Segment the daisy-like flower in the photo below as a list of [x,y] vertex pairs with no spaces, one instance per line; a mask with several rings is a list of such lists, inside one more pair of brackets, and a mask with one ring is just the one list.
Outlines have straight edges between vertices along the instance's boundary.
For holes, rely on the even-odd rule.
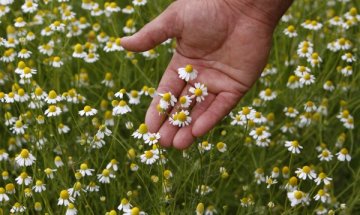
[[159,158],[158,150],[148,150],[146,151],[140,156],[141,162],[146,164],[149,165],[150,165],[156,162]]
[[140,92],[136,90],[132,90],[132,91],[129,92],[131,93],[127,93],[127,94],[129,98],[129,104],[133,104],[136,105],[140,103],[141,92]]
[[297,177],[293,176],[294,177],[291,177],[288,181],[285,186],[285,189],[288,191],[292,191],[297,190],[298,185],[298,181]]
[[76,200],[69,194],[68,190],[63,190],[60,192],[60,196],[58,200],[58,205],[68,206],[69,204],[74,202]]
[[60,115],[62,111],[61,112],[61,108],[55,105],[50,105],[46,111],[45,109],[45,114],[47,117],[51,117]]
[[122,198],[120,204],[117,208],[119,211],[126,211],[131,209],[132,207],[132,206],[127,198]]
[[286,147],[289,149],[287,150],[294,154],[299,154],[301,149],[304,148],[299,144],[300,143],[296,140],[292,141],[285,141],[285,147]]
[[101,125],[100,125],[98,130],[96,134],[97,137],[101,139],[105,137],[106,136],[110,136],[112,133],[112,131],[107,128],[105,124]]
[[333,178],[327,177],[327,176],[324,172],[320,172],[322,173],[319,173],[317,178],[314,180],[317,185],[319,185],[323,182],[325,185],[329,185],[331,183],[332,179]]
[[114,94],[114,96],[118,98],[123,99],[123,97],[126,93],[126,89],[120,89],[119,91]]
[[88,63],[92,63],[96,62],[99,58],[99,55],[97,53],[93,52],[89,52],[89,54],[88,52],[84,58],[84,61]]
[[190,105],[192,101],[190,96],[186,95],[185,96],[181,96],[179,99],[179,101],[181,108],[186,108],[190,107]]
[[32,183],[32,179],[31,176],[29,176],[26,172],[22,172],[15,180],[16,180],[17,184],[22,185],[23,185],[23,184],[27,186],[28,185]]
[[55,56],[55,58],[54,56],[50,62],[50,65],[56,68],[60,68],[64,63],[63,62],[59,56]]
[[154,49],[150,49],[150,50],[143,52],[142,51],[142,55],[146,58],[150,59],[154,59],[158,57],[159,55]]
[[24,21],[23,17],[18,17],[13,21],[15,21],[14,26],[18,28],[20,28],[25,27],[27,23]]
[[223,142],[218,142],[216,145],[217,150],[222,153],[226,152],[227,150],[227,145]]
[[323,149],[325,150],[322,150],[321,154],[318,155],[318,157],[320,160],[321,161],[331,161],[333,157],[332,153],[327,149]]
[[290,118],[295,118],[299,113],[295,108],[291,107],[285,107],[283,111],[284,111],[286,116]]
[[101,174],[98,174],[97,177],[100,183],[110,183],[110,179],[113,178],[115,178],[115,175],[108,169],[104,169]]
[[148,0],[134,0],[132,1],[133,5],[138,6],[142,6],[146,5],[147,1]]
[[134,10],[133,6],[129,5],[126,6],[126,7],[122,9],[122,12],[125,14],[130,14],[134,13],[135,10]]
[[9,198],[7,194],[6,195],[6,190],[2,187],[0,187],[0,202],[3,203],[9,201]]
[[206,151],[210,151],[212,149],[213,145],[214,144],[212,144],[207,141],[204,141],[198,144],[198,148],[200,153],[204,153]]
[[255,179],[257,184],[262,184],[260,183],[265,182],[266,179],[264,175],[264,170],[261,168],[257,168],[254,172]]
[[28,126],[26,124],[22,124],[24,123],[20,120],[17,120],[14,125],[14,126],[9,129],[15,134],[19,135],[20,134],[24,134],[25,132],[25,128],[26,130]]
[[271,185],[276,184],[279,182],[277,180],[272,178],[273,177],[266,176],[265,182],[267,185],[268,190],[271,186]]
[[18,51],[18,55],[17,56],[21,59],[26,59],[30,58],[30,57],[32,53],[32,52],[24,48],[19,52]]
[[135,24],[133,19],[128,19],[126,22],[124,29],[123,27],[123,32],[126,34],[131,34],[136,32],[136,28],[134,26]]
[[205,96],[207,96],[208,95],[207,88],[204,84],[199,83],[195,83],[194,87],[191,87],[189,90],[189,92],[193,94],[191,97],[191,98],[195,98],[198,103],[199,103],[205,100]]
[[38,8],[38,4],[32,0],[26,0],[22,6],[21,7],[22,11],[25,13],[32,13],[36,12],[37,8]]
[[70,128],[66,125],[62,124],[64,123],[59,123],[58,126],[58,133],[61,134],[65,134],[69,132],[70,130]]
[[185,110],[181,110],[180,112],[175,112],[169,119],[170,123],[176,126],[183,127],[184,127],[190,124],[192,119],[189,115],[190,115],[189,111]]
[[183,68],[179,68],[178,71],[179,77],[184,80],[186,81],[190,81],[196,79],[196,78],[198,74],[197,70],[194,69],[192,65],[188,64],[190,65],[187,65]]
[[93,182],[90,182],[89,184],[86,188],[87,191],[92,192],[98,192],[99,190],[99,186],[97,186],[95,182],[91,181]]
[[113,108],[112,115],[116,116],[119,115],[123,115],[129,112],[131,112],[131,109],[124,100],[120,100],[122,101],[119,101],[117,105]]
[[87,53],[83,51],[83,47],[82,45],[78,43],[78,45],[77,43],[74,47],[74,51],[72,55],[75,58],[85,58],[86,54]]
[[295,207],[296,205],[304,203],[306,200],[306,194],[303,192],[299,190],[295,190],[290,192],[289,193],[288,191],[287,196],[291,203],[291,207]]
[[10,210],[11,213],[15,214],[22,213],[26,211],[26,207],[22,205],[18,202],[16,202],[12,207]]
[[292,25],[290,25],[282,32],[290,38],[297,37],[297,35],[298,35],[294,26]]
[[249,135],[255,140],[267,139],[268,138],[272,135],[271,134],[268,130],[269,130],[269,128],[265,126],[261,126],[256,128],[255,128],[250,131]]
[[119,162],[115,159],[113,159],[107,164],[106,169],[107,169],[115,171],[118,171],[119,167],[118,166]]
[[87,164],[86,163],[82,163],[80,166],[80,169],[76,170],[84,177],[87,176],[91,176],[92,174],[92,172],[96,171],[93,169],[89,169]]
[[328,80],[324,83],[323,88],[325,90],[331,92],[335,89],[335,87],[332,81]]
[[340,161],[346,161],[350,162],[351,161],[351,157],[347,149],[346,148],[342,148],[337,154],[336,152],[337,158]]
[[300,25],[306,29],[317,31],[321,29],[323,25],[321,24],[323,23],[318,22],[315,20],[306,20],[305,22]]
[[45,102],[49,104],[56,104],[56,103],[61,101],[62,99],[61,97],[57,95],[57,93],[53,90],[52,90],[47,94],[49,95],[45,98]]
[[317,108],[315,104],[311,101],[307,101],[304,105],[304,108],[305,112],[309,113],[314,112],[315,112]]
[[47,178],[52,179],[54,178],[54,172],[58,171],[55,169],[46,168],[44,171],[44,173],[45,173]]
[[35,191],[33,192],[40,193],[46,190],[46,187],[42,180],[37,180],[35,186],[34,186],[31,188]]
[[64,24],[59,21],[55,21],[49,26],[52,31],[56,31],[63,32],[65,31],[65,24]]
[[346,77],[350,76],[354,73],[353,72],[352,66],[349,66],[349,65],[341,69],[341,74],[345,76]]
[[143,138],[145,140],[149,134],[147,125],[144,123],[142,123],[139,127],[132,135],[134,138],[139,139]]
[[103,84],[107,87],[112,88],[114,86],[114,82],[112,77],[112,73],[108,72],[105,74],[105,78],[100,82]]
[[65,215],[76,215],[78,211],[75,207],[76,206],[72,203],[69,203],[67,207],[67,209],[65,213]]
[[308,166],[303,166],[303,168],[299,168],[294,172],[297,174],[298,178],[305,180],[308,179],[306,178],[312,179],[316,178],[316,175],[315,171]]
[[20,78],[23,79],[29,79],[34,75],[32,74],[36,74],[36,70],[34,69],[28,68],[30,67],[25,67],[21,73],[20,74]]
[[314,198],[316,201],[320,201],[324,203],[325,203],[329,200],[330,196],[325,190],[321,189],[320,189],[314,197]]
[[177,101],[176,97],[170,92],[166,93],[163,94],[159,93],[159,96],[161,96],[160,103],[159,103],[161,108],[165,110],[169,108],[169,106],[173,107]]
[[266,88],[268,89],[263,90],[259,93],[259,97],[265,101],[269,101],[274,100],[277,96],[277,94],[274,90],[273,92],[270,88]]
[[314,83],[315,83],[315,76],[309,73],[305,73],[307,72],[303,73],[299,80],[301,84],[306,85],[310,85]]
[[79,111],[79,115],[82,116],[92,116],[96,114],[97,112],[97,110],[88,105],[87,105],[82,109],[84,110]]
[[345,54],[341,56],[341,59],[348,63],[351,63],[356,61],[355,55],[354,57],[353,54],[349,52],[348,52],[346,53]]
[[22,149],[22,150],[19,155],[15,158],[16,161],[19,166],[30,166],[35,162],[36,158],[26,149]]
[[311,65],[312,67],[319,66],[322,61],[322,60],[317,52],[313,52],[307,59],[307,60]]
[[145,143],[146,144],[150,145],[150,146],[155,144],[158,143],[159,140],[161,136],[160,137],[160,133],[149,133],[149,135],[146,135],[148,136],[144,139]]

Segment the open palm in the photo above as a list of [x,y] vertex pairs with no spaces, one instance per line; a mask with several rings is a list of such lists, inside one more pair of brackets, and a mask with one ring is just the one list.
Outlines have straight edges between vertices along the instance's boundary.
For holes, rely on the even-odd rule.
[[[266,62],[270,47],[273,26],[267,23],[250,16],[245,12],[224,0],[178,0],[170,5],[160,16],[145,26],[137,33],[132,36],[122,38],[122,44],[125,49],[132,51],[143,51],[148,50],[169,38],[176,38],[178,46],[162,78],[157,90],[160,93],[171,92],[177,97],[187,94],[190,87],[197,82],[203,83],[207,86],[209,94],[203,102],[195,104],[191,112],[192,121],[190,125],[182,128],[171,125],[164,115],[159,116],[156,106],[159,102],[159,97],[154,98],[147,112],[145,121],[151,132],[160,132],[161,136],[160,143],[164,146],[173,146],[177,148],[186,148],[193,142],[194,138],[203,135],[211,129],[236,106],[241,97],[245,94],[258,78]],[[187,83],[178,77],[177,69],[190,63],[199,73],[196,79]]]

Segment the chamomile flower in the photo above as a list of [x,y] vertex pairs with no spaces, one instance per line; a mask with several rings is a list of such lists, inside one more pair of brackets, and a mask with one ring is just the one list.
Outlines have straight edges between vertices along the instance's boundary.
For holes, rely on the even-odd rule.
[[147,1],[148,0],[134,0],[132,1],[133,5],[138,6],[142,6],[146,5]]
[[158,150],[148,150],[146,151],[140,156],[141,162],[146,164],[149,165],[150,165],[156,162],[159,158]]
[[128,5],[122,9],[122,12],[125,14],[131,14],[135,12],[133,11],[135,11],[133,7],[134,6]]
[[327,149],[323,149],[325,150],[322,150],[321,154],[318,155],[318,157],[320,160],[321,161],[331,161],[333,157],[332,153]]
[[310,179],[314,179],[316,178],[316,174],[314,170],[311,167],[307,166],[303,166],[302,168],[298,168],[295,172],[298,176],[298,178],[305,180],[308,178]]
[[77,43],[74,47],[74,51],[72,55],[72,57],[77,58],[84,58],[86,57],[86,53],[83,49],[83,46],[82,45],[78,43],[78,45]]
[[137,139],[145,139],[143,140],[147,139],[147,138],[149,134],[147,125],[143,123],[144,124],[141,124],[137,130],[132,134],[133,137]]
[[217,150],[222,153],[226,152],[227,150],[227,145],[223,142],[218,142],[216,145]]
[[58,171],[55,169],[46,168],[44,171],[45,174],[48,179],[53,179],[54,177],[54,172]]
[[190,65],[187,65],[183,68],[179,68],[178,71],[179,77],[184,80],[186,81],[190,81],[196,79],[196,78],[198,74],[197,70],[194,69],[192,65],[188,64]]
[[69,190],[63,190],[60,192],[60,196],[58,200],[58,205],[68,206],[69,204],[74,202],[75,200],[76,199],[71,196],[70,195],[68,191]]
[[113,159],[106,165],[106,169],[108,169],[114,171],[118,171],[119,167],[118,166],[119,162],[115,159]]
[[46,111],[45,109],[45,114],[47,117],[51,117],[60,115],[62,111],[61,112],[61,108],[55,105],[50,105]]
[[35,186],[34,186],[31,188],[35,191],[33,192],[40,193],[46,190],[46,187],[42,180],[37,180]]
[[299,190],[295,190],[290,192],[289,193],[288,191],[287,196],[291,203],[291,207],[295,207],[296,205],[304,203],[306,200],[306,194],[303,192]]
[[212,144],[207,141],[204,141],[198,144],[198,148],[200,153],[204,153],[206,151],[210,151],[212,149],[213,145],[214,144]]
[[22,205],[18,202],[16,202],[12,207],[10,210],[11,213],[16,214],[22,213],[26,211],[26,207]]
[[268,88],[264,90],[263,90],[259,93],[259,97],[265,101],[269,101],[273,100],[277,97],[277,93],[269,88]]
[[355,56],[350,52],[349,52],[345,53],[345,54],[341,56],[341,59],[346,62],[349,63],[355,62],[356,60]]
[[56,104],[56,103],[61,101],[62,100],[61,96],[58,96],[56,92],[53,90],[51,90],[48,94],[48,96],[44,99],[46,103],[51,104]]
[[342,148],[337,154],[336,152],[337,158],[340,161],[346,161],[350,162],[351,161],[351,157],[347,149],[346,148]]
[[208,95],[207,88],[204,84],[199,83],[195,83],[194,87],[190,87],[189,92],[193,94],[191,97],[191,98],[195,98],[198,103],[199,103],[205,100],[205,96],[207,96]]
[[279,182],[277,180],[272,178],[273,177],[266,176],[265,182],[267,185],[268,190],[271,186],[271,185],[276,184]]
[[14,125],[14,126],[9,129],[13,132],[12,133],[19,135],[20,134],[24,134],[26,129],[27,129],[28,126],[21,121],[22,120],[17,120]]
[[75,206],[74,204],[70,202],[67,207],[67,211],[66,209],[65,215],[76,215],[78,211],[75,207]]
[[159,55],[154,49],[150,49],[150,50],[143,52],[142,53],[143,56],[148,59],[154,59],[158,57]]
[[314,180],[317,185],[321,185],[319,184],[324,183],[325,185],[329,185],[331,183],[332,179],[333,178],[328,177],[324,172],[320,172],[322,173],[319,173],[317,178]]
[[120,204],[117,208],[119,211],[126,211],[131,209],[132,207],[132,206],[127,198],[122,198]]
[[310,85],[315,83],[315,76],[309,73],[306,72],[304,73],[300,76],[299,82],[304,85]]
[[297,37],[297,35],[298,35],[294,26],[292,25],[290,25],[282,32],[290,38]]
[[323,25],[321,24],[323,23],[318,22],[315,20],[307,20],[300,25],[306,29],[317,31],[321,29]]
[[93,169],[89,169],[87,164],[86,163],[82,163],[80,166],[80,169],[76,170],[84,177],[87,176],[91,176],[92,174],[92,172],[96,171]]
[[335,87],[332,81],[328,80],[324,83],[323,88],[325,90],[331,92],[335,89]]
[[129,99],[129,104],[133,104],[136,105],[140,103],[140,99],[142,94],[140,94],[142,93],[136,90],[132,90],[132,91],[129,92],[131,93],[125,93],[128,95]]
[[330,196],[325,190],[321,189],[320,189],[314,197],[314,198],[316,201],[320,201],[324,203],[328,201],[330,197]]
[[10,199],[6,193],[6,190],[2,187],[0,187],[0,202],[3,203],[9,201]]
[[186,95],[182,96],[179,98],[179,103],[181,108],[186,108],[190,107],[192,101],[190,96]]
[[19,166],[30,166],[35,162],[36,158],[26,149],[22,149],[22,150],[19,155],[15,158],[16,161]]
[[173,107],[177,101],[176,97],[170,92],[166,93],[162,93],[164,94],[159,93],[159,96],[161,96],[160,103],[159,103],[161,108],[165,110],[169,108],[170,107],[168,106]]
[[24,21],[23,17],[18,17],[13,21],[15,21],[14,26],[18,28],[20,28],[25,27],[27,23]]
[[96,109],[91,107],[92,106],[87,105],[83,108],[84,109],[78,112],[80,116],[92,116],[96,114],[97,114],[97,110]]
[[31,176],[30,176],[25,172],[23,172],[15,179],[18,185],[26,185],[26,186],[32,183],[32,179]]
[[301,149],[304,148],[299,144],[300,143],[296,140],[292,141],[285,141],[285,147],[286,147],[289,149],[287,150],[294,154],[299,154]]
[[285,115],[290,118],[294,118],[299,114],[298,110],[293,107],[285,107],[283,111],[284,111]]
[[54,56],[50,62],[50,65],[54,67],[55,68],[59,68],[64,64],[60,57],[58,56]]
[[346,77],[351,76],[353,74],[353,70],[352,66],[349,66],[349,65],[341,69],[341,74],[345,76]]
[[93,63],[97,61],[98,61],[99,57],[99,55],[97,53],[93,52],[89,52],[89,54],[88,52],[84,58],[84,61],[88,63]]
[[185,110],[180,110],[182,111],[176,112],[170,117],[169,116],[169,121],[172,125],[182,127],[184,127],[190,124],[192,119],[189,115],[190,115],[189,111]]
[[123,32],[126,34],[131,34],[136,32],[136,28],[134,26],[135,24],[133,19],[128,19],[126,22],[125,27],[123,27]]
[[148,136],[144,139],[145,143],[146,144],[150,145],[150,146],[155,144],[158,143],[158,142],[160,138],[160,133],[149,133],[149,135],[146,135]]
[[110,179],[113,178],[115,178],[115,175],[108,169],[104,169],[101,174],[98,174],[97,177],[100,183],[110,183]]

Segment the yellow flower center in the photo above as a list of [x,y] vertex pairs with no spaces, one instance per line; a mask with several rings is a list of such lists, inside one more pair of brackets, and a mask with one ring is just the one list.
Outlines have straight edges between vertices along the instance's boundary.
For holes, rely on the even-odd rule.
[[16,129],[17,128],[21,128],[23,125],[22,121],[18,120],[17,120],[15,124]]
[[25,93],[24,89],[20,88],[19,90],[18,88],[18,95],[20,96],[24,96],[25,94]]
[[87,170],[88,169],[88,165],[85,163],[84,163],[80,165],[80,169],[83,170]]
[[196,88],[194,92],[195,96],[201,96],[202,94],[202,90],[198,88],[197,89]]
[[126,106],[127,105],[126,101],[122,100],[121,100],[118,105],[122,107]]
[[21,178],[24,179],[28,177],[28,174],[26,172],[22,172],[20,175]]
[[138,130],[140,134],[144,134],[148,132],[148,128],[146,124],[145,125],[144,123],[140,125],[138,129]]
[[327,150],[323,150],[322,153],[323,158],[324,157],[328,157],[329,156],[329,152]]
[[294,197],[297,199],[302,199],[303,197],[303,193],[300,191],[294,191]]
[[292,146],[297,148],[298,146],[299,148],[299,142],[295,140],[296,141],[292,141],[291,144]]
[[21,60],[18,64],[18,68],[20,69],[24,69],[26,66],[26,64],[22,61]]
[[89,105],[85,106],[83,110],[86,112],[90,112],[92,110],[91,106],[87,106]]
[[121,204],[123,205],[127,205],[129,203],[128,199],[124,198],[121,200]]
[[69,194],[67,190],[62,190],[60,193],[60,198],[63,199],[68,199],[69,198]]
[[131,209],[131,215],[139,215],[140,213],[140,209],[136,207],[135,207]]
[[110,171],[108,169],[104,169],[102,172],[102,175],[106,177],[108,177],[110,175]]
[[139,97],[138,96],[138,91],[134,90],[131,91],[131,96],[135,98]]
[[179,112],[177,115],[177,120],[182,121],[180,122],[185,122],[187,118],[187,115],[183,112]]
[[28,158],[30,153],[29,152],[27,149],[22,149],[21,153],[20,154],[21,157],[24,158]]
[[5,193],[5,189],[2,187],[0,187],[0,194],[4,194]]
[[311,169],[309,166],[304,166],[302,169],[303,172],[307,174],[310,173]]
[[346,148],[342,148],[340,152],[341,154],[346,155],[348,154],[348,150]]
[[50,111],[48,112],[56,112],[56,106],[54,105],[50,105],[52,106],[49,106],[48,110]]
[[269,88],[268,87],[265,91],[265,95],[267,96],[271,96],[272,94],[272,90]]
[[53,90],[51,90],[48,95],[49,98],[51,99],[55,99],[57,96],[56,92]]
[[291,25],[287,27],[288,32],[292,32],[291,33],[295,32],[295,27],[292,25]]
[[185,70],[187,73],[191,73],[193,70],[193,69],[192,65],[188,64],[190,65],[186,65]]
[[126,21],[126,27],[131,28],[133,27],[134,23],[133,19],[130,19]]
[[148,160],[149,159],[153,157],[153,152],[149,150],[147,151],[145,151],[145,156]]
[[169,93],[165,93],[162,98],[164,99],[162,100],[166,100],[164,101],[169,102],[171,99],[171,94]]
[[326,177],[327,175],[325,173],[321,172],[318,177],[321,179],[327,178]]

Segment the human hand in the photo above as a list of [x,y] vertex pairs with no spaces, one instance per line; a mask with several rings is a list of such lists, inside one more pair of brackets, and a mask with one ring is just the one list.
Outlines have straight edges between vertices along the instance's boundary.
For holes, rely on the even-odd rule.
[[[156,107],[159,102],[159,97],[154,98],[147,112],[145,122],[148,126],[150,132],[160,132],[161,136],[160,143],[164,146],[172,146],[182,149],[188,147],[196,137],[202,136],[211,129],[236,106],[242,96],[247,92],[257,79],[266,63],[271,44],[272,33],[278,20],[292,2],[285,0],[256,0],[252,1],[240,0],[178,0],[171,4],[163,13],[132,36],[122,38],[122,46],[126,49],[132,51],[146,51],[170,38],[177,38],[177,48],[161,80],[157,90],[160,93],[170,92],[177,97],[188,94],[189,88],[197,82],[205,84],[208,89],[208,95],[203,102],[195,104],[191,112],[192,121],[190,125],[182,128],[171,125],[164,115],[160,115]],[[197,79],[187,82],[179,78],[177,69],[183,67],[190,63],[198,72]]]

